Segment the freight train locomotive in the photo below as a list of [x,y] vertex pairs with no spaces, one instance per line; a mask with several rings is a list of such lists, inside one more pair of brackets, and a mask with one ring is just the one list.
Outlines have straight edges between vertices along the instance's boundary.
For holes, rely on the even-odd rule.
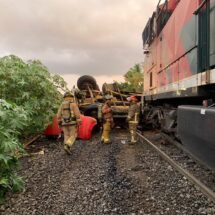
[[144,54],[144,117],[145,123],[161,129],[164,133],[181,142],[195,157],[204,162],[213,169],[215,168],[215,107],[212,106],[215,101],[215,0],[166,0],[164,1],[159,1],[156,9],[148,21],[142,34]]

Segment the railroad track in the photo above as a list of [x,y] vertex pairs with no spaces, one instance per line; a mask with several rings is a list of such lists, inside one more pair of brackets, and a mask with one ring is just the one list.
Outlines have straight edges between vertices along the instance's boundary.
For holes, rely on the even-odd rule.
[[65,153],[62,144],[62,139],[59,141],[47,139],[43,136],[34,143],[29,146],[30,153],[40,150],[44,150],[44,155],[39,154],[33,159],[28,156],[24,157],[21,161],[22,165],[19,173],[25,178],[26,184],[25,192],[11,196],[7,200],[4,206],[0,207],[0,214],[4,215],[13,214],[32,214],[32,211],[41,214],[149,214],[185,214],[189,215],[198,214],[214,214],[215,210],[213,202],[208,198],[182,175],[176,171],[151,148],[148,144],[139,142],[132,146],[128,144],[128,133],[126,130],[116,129],[112,131],[112,144],[105,145],[100,143],[100,134],[95,135],[91,140],[87,141],[78,140],[73,149],[73,153],[70,157]]
[[153,143],[146,137],[140,133],[139,132],[137,133],[140,138],[140,140],[148,144],[164,159],[176,170],[181,174],[183,175],[192,183],[205,195],[212,201],[215,203],[215,194],[212,189],[211,189],[204,184],[194,176],[188,171],[180,165],[169,156],[163,151]]

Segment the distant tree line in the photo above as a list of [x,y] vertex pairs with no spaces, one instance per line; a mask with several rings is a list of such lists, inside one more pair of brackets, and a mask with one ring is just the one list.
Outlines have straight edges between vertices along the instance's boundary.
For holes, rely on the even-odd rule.
[[123,82],[119,82],[115,81],[115,83],[121,91],[130,92],[137,92],[141,93],[143,90],[143,79],[144,81],[143,73],[143,69],[142,64],[136,64],[131,68],[130,68],[126,74],[124,76],[125,81]]

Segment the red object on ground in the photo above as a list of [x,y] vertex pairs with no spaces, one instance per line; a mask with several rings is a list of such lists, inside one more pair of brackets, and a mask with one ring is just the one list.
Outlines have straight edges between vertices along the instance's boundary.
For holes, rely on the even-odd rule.
[[44,132],[45,136],[57,136],[61,134],[61,130],[58,124],[57,120],[57,116],[54,116],[52,120],[52,124],[49,124],[47,128],[46,128]]
[[96,119],[92,117],[81,115],[81,117],[82,123],[80,127],[79,125],[78,132],[78,137],[81,139],[90,139],[92,136],[92,131],[94,127],[97,123]]
[[[79,126],[78,131],[78,138],[88,140],[86,139],[90,139],[92,136],[92,131],[95,125],[97,124],[96,119],[95,119],[92,117],[81,115],[82,124]],[[52,122],[52,124],[48,125],[44,132],[45,136],[56,136],[60,135],[62,131],[61,130],[59,126],[57,121],[57,117],[55,116],[54,115]]]

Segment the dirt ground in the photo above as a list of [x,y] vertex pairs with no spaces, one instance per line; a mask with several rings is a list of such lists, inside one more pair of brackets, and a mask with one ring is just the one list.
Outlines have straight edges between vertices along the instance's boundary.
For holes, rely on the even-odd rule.
[[62,143],[54,140],[50,141],[43,138],[34,143],[35,149],[30,151],[38,151],[43,150],[44,153],[26,157],[21,160],[21,166],[20,173],[23,177],[26,184],[24,192],[17,194],[8,194],[5,205],[0,206],[0,214],[5,215],[55,215],[109,214],[170,214],[213,214],[213,204],[188,183],[186,179],[176,173],[155,154],[151,152],[147,145],[139,142],[134,146],[128,144],[128,131],[117,129],[112,134],[112,144],[106,145],[100,143],[99,138],[99,134],[94,135],[91,141],[78,140],[75,144],[73,150],[72,155],[68,155],[63,151]]

